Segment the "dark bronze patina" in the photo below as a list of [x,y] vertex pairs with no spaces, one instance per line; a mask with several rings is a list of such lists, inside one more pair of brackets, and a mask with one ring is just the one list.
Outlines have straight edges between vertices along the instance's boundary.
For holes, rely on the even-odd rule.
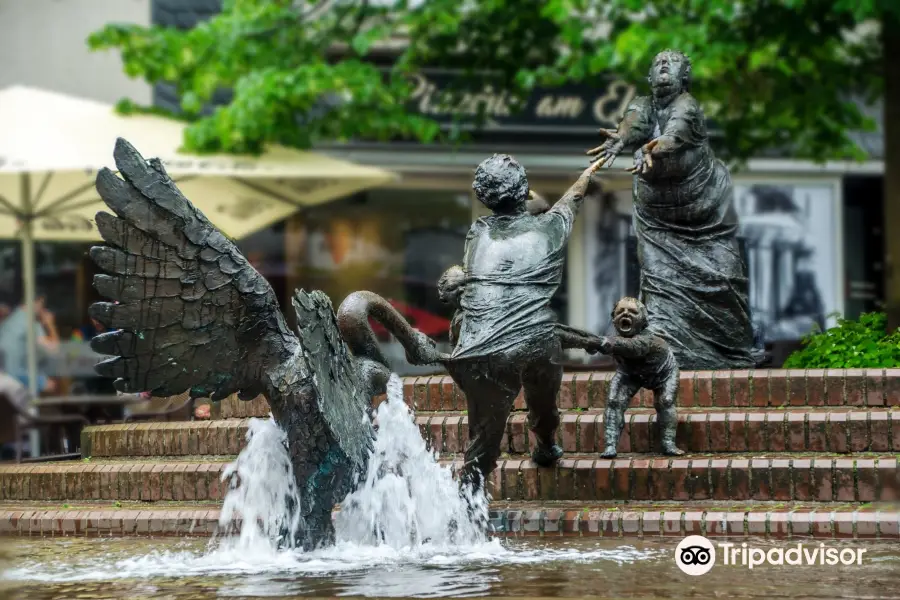
[[676,403],[679,384],[679,369],[674,355],[664,339],[647,330],[647,310],[638,299],[626,297],[617,303],[612,313],[613,323],[619,336],[602,338],[598,343],[588,348],[590,352],[598,351],[613,356],[618,368],[610,384],[604,420],[606,445],[602,457],[611,458],[617,456],[617,445],[625,424],[625,412],[631,400],[642,387],[653,392],[661,450],[665,455],[680,455],[684,453],[675,444],[677,422]]
[[367,317],[380,321],[406,347],[408,360],[414,364],[438,363],[446,359],[426,336],[417,331],[384,299],[367,291],[351,294],[339,308],[337,319],[328,296],[319,291],[297,291],[292,301],[300,327],[296,333],[288,329],[272,288],[237,249],[182,195],[157,159],[146,161],[127,141],[119,139],[113,154],[122,179],[108,169],[99,171],[95,187],[114,215],[101,211],[95,220],[106,246],[91,248],[91,257],[107,274],[96,275],[94,283],[100,294],[114,301],[92,304],[89,314],[113,331],[94,338],[90,344],[97,353],[112,356],[95,367],[100,375],[116,379],[115,388],[123,392],[151,392],[157,396],[172,396],[188,391],[192,397],[219,400],[235,393],[245,401],[262,394],[268,399],[274,419],[285,431],[300,496],[301,532],[291,532],[300,546],[308,548],[333,542],[332,510],[351,490],[357,476],[365,474],[373,439],[373,426],[365,417],[374,395],[385,393],[391,369],[376,343]]
[[670,345],[682,369],[752,368],[757,362],[748,299],[748,281],[740,255],[736,237],[738,221],[734,207],[732,182],[726,165],[716,158],[709,145],[704,114],[697,100],[691,94],[691,62],[682,52],[666,50],[655,57],[648,77],[653,94],[632,100],[616,130],[600,130],[607,141],[587,153],[593,158],[609,164],[621,151],[634,148],[633,221],[638,241],[638,256],[641,267],[640,295],[649,313],[650,328]]
[[467,237],[464,265],[450,270],[440,279],[440,298],[459,307],[451,328],[453,355],[438,352],[435,342],[414,328],[383,298],[366,290],[348,295],[335,314],[326,294],[297,290],[293,302],[299,325],[298,332],[289,331],[272,288],[237,249],[183,196],[157,159],[146,161],[127,141],[119,139],[113,155],[121,178],[106,168],[97,175],[96,189],[113,214],[98,212],[97,226],[107,246],[91,248],[92,259],[107,273],[95,276],[96,289],[114,302],[98,302],[89,313],[112,331],[92,339],[93,350],[112,357],[96,365],[97,373],[115,379],[116,390],[170,396],[188,392],[192,397],[219,400],[236,393],[242,401],[265,395],[277,423],[285,430],[295,478],[300,492],[301,532],[291,532],[294,542],[307,549],[334,541],[331,508],[344,499],[368,464],[374,432],[370,418],[372,397],[385,393],[391,369],[369,324],[370,317],[385,326],[404,347],[410,364],[444,364],[469,400],[470,440],[461,484],[480,487],[497,462],[504,425],[520,388],[524,387],[533,429],[539,442],[532,459],[547,466],[563,454],[554,441],[559,421],[556,399],[563,371],[558,359],[563,347],[597,347],[599,337],[558,324],[548,304],[560,282],[566,245],[577,213],[598,163],[588,168],[555,207],[530,192],[524,170],[512,157],[496,155],[480,164],[473,184],[477,197],[495,213],[476,222]]
[[[549,304],[560,283],[567,244],[575,219],[599,162],[588,168],[552,208],[530,190],[524,168],[510,155],[494,155],[478,166],[473,184],[476,197],[494,213],[476,220],[467,236],[463,265],[449,269],[438,282],[441,299],[458,307],[451,324],[452,353],[446,368],[467,398],[470,436],[461,482],[479,487],[496,465],[506,421],[521,388],[529,411],[529,424],[537,441],[531,460],[546,467],[560,458],[563,450],[554,443],[560,419],[556,402],[563,371],[560,360],[564,346],[556,316]],[[566,347],[583,347],[593,336],[576,330],[564,340]]]

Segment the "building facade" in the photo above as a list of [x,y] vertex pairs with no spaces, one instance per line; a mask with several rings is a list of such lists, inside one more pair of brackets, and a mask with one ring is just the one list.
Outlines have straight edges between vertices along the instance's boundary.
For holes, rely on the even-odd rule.
[[[450,313],[437,299],[436,282],[442,271],[461,260],[465,236],[472,219],[483,213],[470,191],[476,164],[496,151],[514,154],[528,171],[532,189],[552,200],[560,196],[587,164],[584,150],[597,144],[596,128],[611,127],[634,95],[647,92],[631,83],[613,77],[585,85],[536,90],[523,110],[514,114],[504,96],[487,89],[463,98],[462,112],[485,108],[489,123],[461,147],[360,143],[323,146],[317,150],[342,158],[389,169],[402,176],[393,187],[373,190],[310,209],[239,242],[241,249],[273,285],[284,308],[293,288],[323,289],[337,306],[351,291],[367,289],[389,298],[416,327],[445,343]],[[750,278],[751,303],[757,328],[769,343],[793,342],[815,327],[834,323],[833,314],[855,315],[876,308],[882,295],[882,147],[880,133],[861,139],[873,158],[866,163],[817,165],[783,156],[759,157],[734,175],[736,205],[741,217],[742,244]],[[606,332],[614,300],[637,291],[639,272],[631,220],[630,157],[622,157],[603,173],[603,192],[586,202],[570,243],[565,280],[553,303],[562,321],[597,332]],[[132,13],[116,16],[113,10],[78,28],[82,38],[108,21],[127,20],[188,28],[220,11],[220,0],[107,0],[105,4],[128,5]],[[41,284],[59,289],[73,280],[80,291],[72,308],[59,307],[74,331],[94,297],[89,284],[94,269],[84,257],[85,248],[41,248]],[[76,85],[81,68],[67,75],[63,88],[54,87],[55,78],[28,79],[24,69],[0,75],[2,83],[30,83],[112,102],[124,96],[143,102],[150,101],[150,90],[124,78],[113,56],[98,67],[109,87],[93,90],[88,83]],[[421,72],[410,109],[449,124],[449,115],[441,109],[441,93],[455,75],[450,71]],[[401,348],[384,332],[379,332],[386,350],[401,374],[423,372],[405,363]],[[15,245],[0,248],[0,274],[13,282],[17,262]],[[153,103],[170,108],[178,105],[171,88],[161,84],[152,91]],[[61,6],[68,4],[42,0],[33,3]],[[0,0],[1,10],[18,3]]]
[[[527,168],[533,189],[551,199],[560,196],[586,163],[584,150],[597,144],[596,128],[611,127],[635,94],[647,93],[630,82],[612,77],[592,84],[535,90],[522,111],[513,112],[506,97],[489,89],[463,96],[455,112],[475,114],[483,107],[488,122],[464,147],[450,148],[397,143],[384,144],[354,143],[320,148],[339,157],[392,169],[403,177],[396,189],[374,191],[348,201],[353,209],[341,209],[339,203],[293,219],[299,229],[315,228],[316,234],[306,235],[305,258],[290,257],[298,285],[327,287],[336,302],[365,282],[405,304],[446,319],[448,313],[436,302],[435,281],[443,269],[460,260],[464,233],[470,219],[482,213],[470,193],[473,168],[493,151],[514,154]],[[819,165],[785,156],[759,157],[734,175],[736,206],[741,219],[741,237],[750,280],[751,306],[757,331],[768,344],[791,344],[815,328],[834,324],[835,315],[853,316],[877,308],[883,295],[882,187],[883,145],[880,131],[857,138],[872,159],[862,164],[838,163]],[[635,239],[631,227],[631,176],[624,171],[631,159],[622,156],[604,175],[604,193],[586,203],[570,245],[566,279],[555,301],[561,320],[598,332],[607,331],[612,303],[624,294],[636,294],[639,281]],[[410,109],[450,125],[442,93],[455,74],[438,70],[419,73]],[[154,22],[185,28],[217,11],[216,0],[189,1],[155,0]],[[394,275],[376,282],[335,275],[352,272],[353,257],[344,247],[357,247],[361,256],[381,256],[379,266],[357,267],[362,273],[403,273],[401,285]],[[373,215],[391,215],[410,203],[436,218],[426,230],[403,219],[386,221]],[[177,109],[177,99],[170,88],[158,85],[154,98],[159,105]],[[369,241],[377,230],[380,240],[394,240],[377,253]],[[361,216],[352,227],[370,234],[349,234],[348,214]],[[339,231],[354,241],[338,245]],[[312,263],[332,265],[327,275]],[[880,117],[880,107],[872,107],[869,114]],[[468,198],[471,214],[462,209]],[[313,259],[330,253],[329,260]],[[416,248],[429,248],[424,256]]]

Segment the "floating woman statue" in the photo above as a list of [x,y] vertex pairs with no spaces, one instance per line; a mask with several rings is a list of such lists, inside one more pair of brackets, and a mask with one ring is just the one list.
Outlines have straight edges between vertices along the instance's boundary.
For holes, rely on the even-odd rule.
[[683,370],[737,368],[752,368],[756,363],[752,349],[754,342],[748,299],[748,281],[736,238],[738,221],[733,202],[733,188],[728,168],[716,158],[709,145],[704,113],[691,92],[691,61],[680,51],[667,50],[656,55],[648,75],[653,94],[632,100],[616,130],[600,130],[606,141],[587,154],[608,164],[623,150],[634,148],[633,222],[638,242],[638,259],[641,266],[640,296],[649,314],[650,328],[667,341]]

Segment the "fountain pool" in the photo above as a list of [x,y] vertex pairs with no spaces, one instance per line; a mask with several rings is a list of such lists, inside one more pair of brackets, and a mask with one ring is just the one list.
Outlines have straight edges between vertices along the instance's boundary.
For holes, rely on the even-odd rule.
[[[284,598],[316,596],[405,597],[467,597],[490,596],[646,598],[897,598],[896,582],[900,580],[900,555],[894,542],[865,543],[865,558],[860,565],[763,566],[754,568],[717,563],[708,574],[694,577],[682,573],[675,562],[677,538],[641,539],[548,537],[494,538],[467,518],[469,507],[475,507],[475,522],[486,517],[487,499],[476,494],[461,495],[451,473],[428,449],[402,397],[399,378],[389,383],[388,398],[376,412],[378,432],[367,476],[343,503],[335,518],[336,545],[308,553],[293,547],[285,533],[303,525],[283,432],[269,419],[251,423],[247,446],[223,476],[237,475],[221,509],[220,533],[215,538],[22,538],[6,540],[4,568],[0,574],[0,597],[22,600]],[[762,549],[796,546],[797,542],[759,541],[751,542]],[[860,548],[864,542],[828,540],[828,547]],[[808,540],[812,548],[821,542]]]
[[[675,541],[641,541],[531,538],[488,542],[470,547],[401,549],[343,544],[317,552],[286,551],[265,553],[208,552],[206,540],[142,539],[65,539],[17,540],[9,550],[13,559],[0,580],[0,595],[11,600],[142,599],[285,598],[319,596],[404,597],[465,597],[492,596],[638,598],[876,598],[897,598],[896,582],[900,579],[900,559],[893,544],[867,544],[866,562],[859,566],[759,567],[755,569],[718,565],[705,575],[694,578],[681,573],[674,563]],[[760,541],[763,548],[775,544]]]

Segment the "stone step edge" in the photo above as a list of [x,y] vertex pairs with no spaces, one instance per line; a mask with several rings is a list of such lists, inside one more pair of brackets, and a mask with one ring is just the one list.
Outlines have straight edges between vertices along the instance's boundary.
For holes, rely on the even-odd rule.
[[[503,459],[487,480],[488,491],[496,500],[567,500],[590,501],[621,500],[731,500],[735,501],[756,500],[831,502],[897,501],[900,497],[900,473],[897,456],[874,458],[792,458],[788,457],[714,458],[656,458],[624,457],[611,460],[587,458],[563,458],[554,468],[540,469],[529,460]],[[99,500],[186,501],[221,500],[230,485],[220,479],[226,463],[182,463],[177,464],[129,463],[110,464],[62,463],[38,465],[15,465],[0,468],[0,500]],[[461,461],[440,461],[459,468]]]
[[[692,452],[679,456],[667,456],[657,452],[619,452],[616,457],[608,459],[600,458],[600,452],[569,452],[560,459],[555,467],[539,467],[531,461],[531,455],[526,452],[503,452],[498,460],[498,468],[504,463],[512,461],[526,463],[525,467],[541,470],[552,470],[559,467],[559,463],[588,461],[606,463],[628,461],[646,462],[721,461],[730,462],[766,461],[770,462],[793,461],[841,461],[844,466],[855,461],[864,463],[880,460],[886,464],[900,459],[900,455],[889,452],[856,452],[852,453],[824,452],[795,452],[791,451],[773,452]],[[27,473],[75,472],[79,473],[100,472],[102,467],[113,467],[106,472],[124,470],[124,467],[132,467],[132,472],[155,472],[192,471],[192,467],[205,466],[209,469],[223,468],[236,461],[238,454],[214,454],[210,455],[187,455],[154,457],[142,456],[122,456],[100,457],[78,460],[62,460],[30,463],[0,462],[0,475],[13,472]],[[465,457],[463,452],[440,452],[437,460],[443,466],[459,466]]]
[[[693,371],[681,373],[678,406],[721,407],[815,406],[900,406],[900,369],[772,370],[761,369],[753,371]],[[404,378],[404,399],[411,405],[424,410],[463,410],[467,409],[465,397],[447,374]],[[577,372],[564,375],[558,398],[559,408],[601,408],[605,405],[612,372]],[[215,418],[267,416],[268,406],[263,396],[244,403],[233,396],[222,401],[213,412]],[[653,407],[652,393],[643,389],[631,405]],[[521,392],[515,401],[516,408],[524,408],[524,399]],[[376,404],[382,400],[383,396],[375,399]]]
[[[777,369],[702,371],[685,371],[681,373],[678,398],[679,406],[714,407],[813,406],[900,406],[900,369],[884,369],[793,370]],[[436,410],[452,406],[462,409],[466,408],[464,395],[446,374],[404,378],[404,398],[415,407]],[[614,372],[580,372],[564,374],[558,398],[560,408],[588,408],[605,406],[609,385]],[[648,407],[653,407],[653,393],[642,389],[631,404]],[[521,391],[515,406],[524,406]]]
[[[736,407],[731,408],[709,407],[678,408],[679,421],[695,420],[755,421],[777,422],[782,421],[798,422],[807,421],[900,421],[900,407],[860,407],[837,406],[833,407],[768,407],[758,408]],[[134,423],[111,423],[87,426],[82,430],[82,434],[90,434],[129,431],[149,431],[164,432],[174,430],[200,430],[246,428],[251,420],[263,417],[234,417],[225,419],[182,421],[146,421]],[[468,411],[417,411],[410,415],[423,424],[443,423],[448,419],[457,419],[468,424]],[[603,409],[560,409],[559,413],[561,422],[593,421],[603,422],[605,414]],[[656,412],[654,408],[636,407],[627,409],[625,416],[627,422],[638,416],[638,421],[656,421]],[[528,410],[512,410],[507,421],[527,421]]]
[[[853,414],[862,415],[873,414],[893,416],[900,421],[900,405],[894,406],[790,406],[745,407],[678,407],[678,415],[702,415],[706,414],[729,415],[763,414],[768,415],[810,415]],[[203,419],[171,421],[152,421],[120,422],[88,425],[81,431],[90,432],[157,430],[180,429],[204,429],[220,427],[230,428],[246,426],[251,420],[266,418],[248,416],[217,419]],[[468,417],[468,410],[418,410],[411,413],[412,417],[431,419],[439,418]],[[560,419],[566,416],[575,417],[604,416],[605,412],[604,408],[559,408]],[[627,409],[626,418],[630,415],[656,415],[656,410],[652,407],[634,406]],[[528,415],[527,408],[511,410],[510,417]]]
[[[683,449],[693,452],[900,452],[900,412],[881,408],[865,410],[748,410],[734,409],[680,412],[677,440]],[[246,419],[224,421],[205,421],[103,425],[86,428],[82,433],[80,449],[85,456],[169,456],[235,454],[243,448]],[[565,452],[598,452],[604,448],[604,415],[599,412],[562,412],[557,441]],[[468,416],[432,413],[416,416],[415,421],[425,439],[440,452],[455,453],[464,451],[469,441]],[[656,447],[656,414],[652,411],[628,411],[625,418],[625,429],[619,441],[619,452],[649,452]],[[527,413],[513,413],[508,419],[500,448],[504,452],[527,453],[535,447],[534,435],[529,430]],[[141,448],[146,454],[133,455],[134,448]]]
[[[490,510],[490,524],[496,536],[553,536],[633,538],[684,537],[688,535],[702,535],[710,537],[847,539],[900,541],[900,512],[893,510],[816,508],[812,509],[747,509],[738,511],[718,510],[643,508],[634,504],[623,507],[587,507],[583,509],[537,508],[532,509],[504,508]],[[172,510],[164,509],[128,510],[118,508],[86,511],[68,510],[12,510],[0,508],[0,536],[85,537],[154,536],[211,536],[219,530],[219,509]]]
[[[689,452],[677,457],[664,455],[658,452],[619,451],[615,459],[602,459],[599,452],[565,451],[561,460],[578,461],[619,460],[641,460],[656,461],[689,460],[701,461],[714,460],[722,461],[783,460],[821,460],[832,461],[838,459],[854,461],[880,460],[884,462],[893,460],[891,453],[870,451],[845,452],[823,451],[788,451],[775,452],[761,451],[757,452],[720,450],[713,452]],[[155,456],[127,455],[95,456],[87,460],[48,461],[40,463],[46,469],[34,473],[57,472],[56,465],[69,466],[80,464],[89,464],[97,467],[112,466],[116,472],[127,465],[167,465],[171,466],[186,465],[181,471],[193,471],[192,466],[214,464],[225,466],[234,462],[238,455],[234,454],[184,454]],[[528,463],[530,468],[545,469],[532,464],[530,452],[502,452],[498,460],[498,465],[508,461],[519,461]],[[441,451],[437,462],[444,466],[459,463],[464,460],[465,453]],[[22,468],[35,463],[18,463],[9,461],[0,463],[0,475],[7,473],[12,469],[20,473]],[[149,467],[143,469],[139,467],[133,471],[152,471]],[[78,468],[77,472],[88,472]],[[171,472],[175,469],[164,469]]]
[[[544,471],[572,468],[575,463],[599,463],[596,467],[623,467],[627,465],[643,469],[666,463],[666,468],[671,468],[673,463],[707,463],[711,461],[718,463],[738,463],[744,466],[752,462],[778,464],[802,461],[807,468],[811,462],[826,463],[836,463],[835,468],[852,468],[856,462],[869,467],[877,461],[895,468],[900,455],[887,452],[870,452],[847,454],[828,452],[769,452],[757,454],[751,452],[715,453],[689,453],[679,456],[665,456],[659,453],[619,453],[617,457],[606,459],[600,457],[598,452],[569,453],[551,467],[538,467],[527,453],[503,453],[498,460],[498,469],[505,468],[506,463],[515,463],[516,468],[529,468]],[[142,457],[114,457],[85,460],[66,460],[29,463],[0,463],[0,475],[12,473],[26,474],[115,472],[128,470],[132,472],[176,472],[195,471],[197,466],[206,471],[222,470],[236,459],[237,455],[209,455],[176,457],[154,460]],[[441,453],[437,460],[441,465],[457,467],[462,465],[463,453]]]

